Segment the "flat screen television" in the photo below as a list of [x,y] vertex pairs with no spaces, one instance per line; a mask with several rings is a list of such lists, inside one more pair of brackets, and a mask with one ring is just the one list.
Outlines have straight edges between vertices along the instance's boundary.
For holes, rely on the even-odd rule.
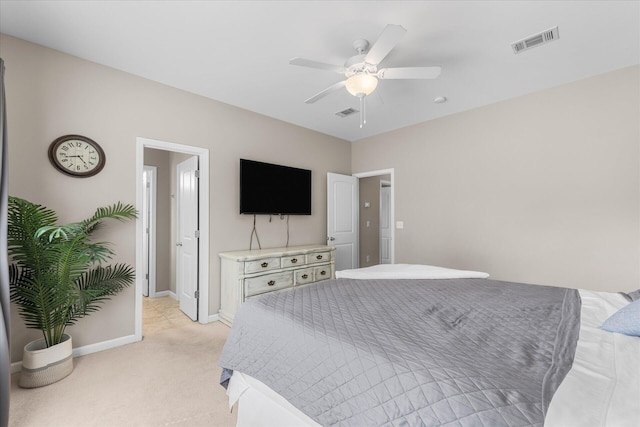
[[243,159],[240,159],[240,214],[310,215],[311,215],[311,170],[297,168]]

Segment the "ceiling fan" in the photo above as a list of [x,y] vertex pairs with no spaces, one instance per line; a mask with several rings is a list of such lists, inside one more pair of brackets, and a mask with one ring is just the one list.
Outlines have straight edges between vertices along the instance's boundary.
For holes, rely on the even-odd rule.
[[347,59],[343,66],[319,62],[296,57],[288,61],[292,65],[303,66],[337,72],[347,78],[327,88],[307,99],[304,103],[311,104],[332,93],[346,86],[347,91],[360,99],[360,128],[366,123],[365,104],[365,97],[372,93],[377,87],[378,79],[433,79],[438,77],[441,72],[441,67],[437,66],[425,67],[378,68],[378,66],[405,34],[406,30],[400,25],[388,24],[375,43],[369,48],[369,42],[364,39],[354,40],[353,46],[357,54]]

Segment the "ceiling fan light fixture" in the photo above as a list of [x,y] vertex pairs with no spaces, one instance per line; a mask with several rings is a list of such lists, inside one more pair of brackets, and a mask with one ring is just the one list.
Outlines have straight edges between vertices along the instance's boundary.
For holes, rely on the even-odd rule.
[[376,88],[378,83],[378,79],[374,76],[370,74],[364,73],[360,73],[352,76],[347,79],[345,85],[348,92],[354,96],[362,95],[367,96],[373,92]]

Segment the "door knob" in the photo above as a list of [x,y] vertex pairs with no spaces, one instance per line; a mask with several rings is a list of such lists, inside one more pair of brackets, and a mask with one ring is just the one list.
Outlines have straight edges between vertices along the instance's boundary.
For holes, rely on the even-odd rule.
[[329,242],[330,241],[334,241],[336,239],[333,237],[328,237]]
[[177,241],[176,246],[180,247],[184,245],[180,242],[178,242]]

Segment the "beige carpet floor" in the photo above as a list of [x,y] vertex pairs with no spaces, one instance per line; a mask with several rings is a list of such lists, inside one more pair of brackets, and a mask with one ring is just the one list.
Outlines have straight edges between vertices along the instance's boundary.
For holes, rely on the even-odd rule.
[[45,387],[34,389],[22,389],[17,386],[19,373],[13,375],[12,382],[9,426],[48,427],[68,427],[173,426],[180,427],[219,426],[235,426],[236,413],[230,413],[225,391],[218,383],[221,370],[216,364],[229,331],[227,326],[219,322],[203,325],[190,322],[186,324],[145,334],[144,341],[76,358],[74,372],[65,379]]

